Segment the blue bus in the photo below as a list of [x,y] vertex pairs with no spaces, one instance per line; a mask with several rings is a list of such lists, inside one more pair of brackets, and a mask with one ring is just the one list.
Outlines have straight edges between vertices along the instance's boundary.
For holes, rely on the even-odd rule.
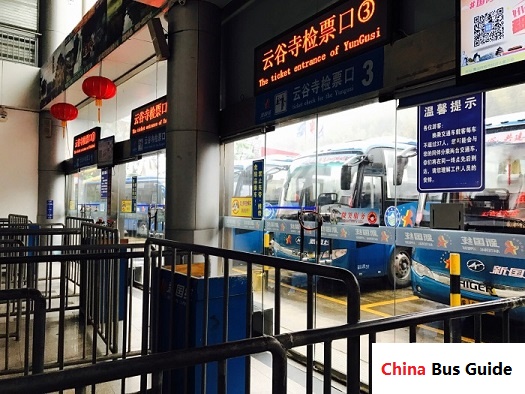
[[[417,145],[411,141],[397,142],[387,142],[383,138],[352,141],[323,149],[297,158],[290,165],[275,218],[282,221],[305,222],[319,221],[323,223],[361,226],[363,230],[385,226],[410,225],[409,221],[415,214],[418,196],[417,187]],[[289,232],[274,231],[272,235],[271,250],[275,256],[346,268],[354,273],[358,279],[384,277],[392,287],[406,287],[410,285],[411,249],[395,246],[393,241],[382,243],[343,239],[306,231],[303,238]],[[406,218],[406,222],[397,220],[396,215]],[[393,223],[389,212],[395,213]],[[345,229],[336,227],[339,233]],[[283,224],[283,228],[294,228]]]
[[[275,208],[278,204],[286,174],[293,157],[286,155],[269,155],[264,158],[265,183],[264,198],[265,205],[264,216],[265,219],[270,219],[275,217]],[[232,205],[237,201],[242,201],[249,205],[246,210],[250,215],[245,217],[251,217],[251,208],[253,187],[253,160],[239,160],[234,163],[234,188],[232,200]],[[260,231],[255,231],[251,229],[233,228],[233,249],[236,250],[262,254],[264,250],[263,237]]]
[[[457,250],[460,256],[460,269],[461,303],[467,304],[490,300],[502,297],[520,296],[525,294],[525,241],[519,236],[525,233],[525,117],[521,116],[521,120],[497,122],[493,119],[486,122],[485,190],[476,192],[425,193],[420,196],[416,218],[416,225],[422,228],[431,226],[430,215],[433,204],[456,203],[463,209],[464,224],[461,233],[449,232],[444,236],[456,241],[461,250]],[[422,247],[415,247],[412,256],[412,286],[414,294],[426,299],[448,304],[450,299],[449,252],[441,248],[430,249]],[[511,312],[511,316],[525,320],[525,310],[521,308]]]

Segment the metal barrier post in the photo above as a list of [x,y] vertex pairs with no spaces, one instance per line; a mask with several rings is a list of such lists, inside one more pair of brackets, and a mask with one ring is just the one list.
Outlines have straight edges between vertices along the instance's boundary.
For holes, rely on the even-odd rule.
[[[449,259],[450,263],[450,307],[461,306],[460,278],[460,255],[457,253],[450,253]],[[457,319],[450,320],[451,340],[454,343],[461,343],[461,321]]]
[[[34,305],[33,337],[32,356],[32,370],[33,374],[43,373],[44,367],[45,334],[46,318],[46,306],[45,299],[41,293],[41,292],[35,289],[9,289],[9,290],[0,290],[0,300],[2,301],[17,300],[24,299],[33,301]],[[30,306],[26,304],[26,311],[29,316],[31,310]]]

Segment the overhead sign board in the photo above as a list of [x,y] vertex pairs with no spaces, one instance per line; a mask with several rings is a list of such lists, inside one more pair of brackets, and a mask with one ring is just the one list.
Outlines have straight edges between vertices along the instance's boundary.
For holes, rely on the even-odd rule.
[[97,145],[100,138],[101,127],[95,127],[74,137],[73,142],[74,146],[73,151],[73,165],[75,169],[83,168],[84,167],[94,165],[97,163]]
[[457,60],[458,80],[464,82],[470,82],[505,77],[510,73],[523,71],[525,56],[525,2],[521,0],[458,0],[459,27]]
[[256,123],[261,124],[283,118],[326,105],[350,98],[355,97],[381,89],[383,85],[384,53],[383,48],[378,48],[314,73],[268,92],[256,96]]
[[484,118],[484,93],[477,93],[422,105],[418,107],[418,191],[423,192],[473,191],[484,190],[484,151],[485,141]]
[[131,153],[132,156],[165,148],[166,146],[166,134],[168,111],[167,96],[162,97],[140,107],[132,110],[130,135]]
[[255,49],[254,91],[256,95],[290,82],[295,79],[299,78],[376,47],[384,45],[390,38],[388,19],[390,1],[362,0],[352,0],[338,3]]

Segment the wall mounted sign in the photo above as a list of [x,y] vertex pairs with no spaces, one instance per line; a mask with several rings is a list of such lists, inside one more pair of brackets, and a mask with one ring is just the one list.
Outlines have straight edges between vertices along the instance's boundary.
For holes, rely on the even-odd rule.
[[525,2],[521,0],[457,0],[459,9],[457,13],[459,22],[458,33],[457,73],[459,82],[470,82],[507,77],[509,73],[522,72],[525,58]]
[[77,169],[97,164],[97,147],[100,136],[101,127],[95,127],[74,137],[73,142],[74,146],[73,151],[73,165],[75,169]]
[[46,219],[53,219],[54,217],[54,201],[52,200],[47,200],[46,205]]
[[103,199],[107,199],[108,195],[111,191],[110,181],[110,177],[111,171],[107,168],[103,168],[101,171],[101,177],[100,198]]
[[137,176],[132,176],[132,180],[131,187],[132,185],[131,193],[132,197],[131,202],[131,212],[136,212],[137,202],[137,183],[138,179]]
[[469,95],[418,106],[418,191],[423,192],[470,191],[483,190],[485,173],[484,168],[485,159],[484,154],[485,140],[484,117],[484,92]]
[[134,156],[144,153],[158,150],[166,147],[166,134],[168,111],[167,96],[162,97],[140,107],[132,110],[131,121],[130,139],[131,149],[131,155]]
[[264,186],[264,158],[259,160],[254,160],[252,166],[253,166],[252,189],[252,219],[261,220],[263,216],[263,212]]
[[383,45],[390,40],[390,36],[388,20],[390,1],[364,0],[352,0],[341,2],[315,15],[306,21],[256,48],[255,52],[254,91],[256,95],[304,76],[366,51]]

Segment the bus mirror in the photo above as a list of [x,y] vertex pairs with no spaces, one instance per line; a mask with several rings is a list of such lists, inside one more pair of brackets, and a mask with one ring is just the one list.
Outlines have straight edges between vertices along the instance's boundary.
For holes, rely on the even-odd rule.
[[402,184],[404,171],[408,163],[409,159],[417,155],[417,149],[415,146],[411,146],[399,154],[396,158],[396,169],[393,181],[394,185],[398,186]]
[[342,190],[350,190],[352,175],[352,166],[347,164],[344,164],[341,169],[341,173],[340,186]]
[[351,158],[346,162],[342,165],[341,172],[340,185],[342,190],[350,190],[353,173],[351,168],[356,167],[360,164],[365,161],[366,157],[367,156],[361,155],[355,156]]
[[396,163],[396,170],[395,174],[394,185],[397,186],[401,185],[403,181],[403,176],[405,168],[408,162],[408,158],[407,157],[397,156]]

